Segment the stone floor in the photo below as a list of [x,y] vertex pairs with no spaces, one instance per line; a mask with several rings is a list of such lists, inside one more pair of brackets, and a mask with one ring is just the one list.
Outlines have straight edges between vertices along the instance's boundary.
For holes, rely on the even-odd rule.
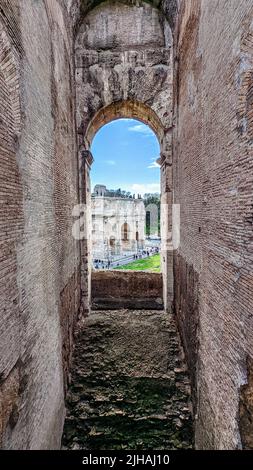
[[192,448],[192,424],[189,380],[185,368],[176,327],[173,317],[159,311],[124,311],[106,311],[93,313],[86,321],[77,339],[72,374],[72,380],[67,399],[67,414],[63,438],[63,448],[68,449],[103,450],[126,449],[150,449],[154,450]]

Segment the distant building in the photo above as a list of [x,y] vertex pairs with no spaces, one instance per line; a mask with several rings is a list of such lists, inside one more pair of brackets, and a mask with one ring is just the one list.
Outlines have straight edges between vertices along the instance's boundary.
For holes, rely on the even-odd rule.
[[98,196],[103,197],[107,191],[107,189],[105,185],[97,185],[94,187],[94,191],[93,196],[96,197]]
[[145,226],[146,216],[144,203],[140,196],[136,198],[125,192],[107,190],[106,186],[102,185],[96,185],[91,199],[92,203],[92,236],[93,258],[102,259],[107,259],[116,255],[122,255],[126,253],[135,252],[144,248],[145,238]]

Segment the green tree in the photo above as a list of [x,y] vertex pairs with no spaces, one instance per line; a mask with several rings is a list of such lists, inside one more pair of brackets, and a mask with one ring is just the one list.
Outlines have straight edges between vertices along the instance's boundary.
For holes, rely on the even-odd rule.
[[150,213],[149,210],[146,214],[146,235],[148,236],[158,234],[160,237],[160,214],[161,210],[160,195],[159,193],[148,193],[144,194],[144,203],[146,208],[150,205],[154,205],[157,207],[158,213],[158,226],[152,226],[151,221]]

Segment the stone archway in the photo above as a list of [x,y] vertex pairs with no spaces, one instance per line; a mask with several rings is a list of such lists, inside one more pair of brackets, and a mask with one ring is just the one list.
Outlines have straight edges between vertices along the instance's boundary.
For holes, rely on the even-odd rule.
[[[83,145],[80,155],[81,167],[82,168],[80,182],[81,186],[82,202],[86,204],[88,208],[90,207],[90,171],[93,160],[90,149],[94,136],[102,126],[116,119],[125,118],[135,118],[149,125],[155,132],[160,143],[161,153],[160,161],[161,167],[161,193],[163,205],[163,209],[161,213],[161,230],[163,234],[163,239],[164,247],[162,250],[162,267],[164,283],[164,300],[165,308],[170,311],[173,300],[173,263],[172,252],[167,250],[167,245],[168,241],[167,234],[171,226],[172,214],[172,195],[170,189],[172,185],[172,178],[171,165],[165,157],[169,134],[164,129],[161,122],[156,114],[151,108],[142,103],[128,101],[120,103],[114,103],[100,110],[91,121],[87,129],[84,139],[85,145]],[[83,253],[82,257],[84,266],[81,275],[89,280],[83,282],[84,287],[88,281],[87,295],[82,298],[85,302],[85,311],[89,309],[90,298],[91,272],[89,268],[91,261],[90,257],[91,247],[90,237],[88,233],[87,239],[82,241],[83,247]],[[122,237],[123,243],[127,244],[128,240],[124,242]],[[88,220],[86,226],[89,227]],[[86,213],[89,215],[89,209]],[[138,246],[139,242],[136,237]]]
[[[95,134],[102,126],[115,119],[124,118],[135,118],[150,126],[155,133],[160,143],[161,191],[164,208],[162,231],[165,243],[162,255],[164,279],[164,303],[167,310],[171,309],[173,298],[173,254],[167,250],[167,234],[171,232],[172,216],[172,124],[173,65],[172,32],[165,13],[150,4],[143,2],[133,4],[107,1],[100,4],[84,16],[78,30],[75,43],[77,112],[76,116],[79,139],[80,159],[80,188],[81,202],[90,205],[89,173],[92,159],[90,148]],[[83,269],[82,296],[85,311],[89,310],[89,282],[84,281],[90,277],[88,257],[90,242],[88,237],[82,248]],[[135,29],[126,26],[134,23]]]
[[144,103],[131,100],[123,100],[125,101],[114,102],[105,107],[101,108],[97,113],[95,113],[88,126],[85,135],[85,139],[86,145],[90,147],[93,139],[98,130],[103,126],[114,120],[123,118],[136,119],[147,125],[153,130],[157,137],[160,144],[161,145],[163,141],[165,132],[164,133],[164,128],[162,123],[155,111]]
[[121,231],[122,229],[122,239],[124,242],[128,242],[129,241],[130,231],[129,225],[126,223],[125,222],[122,226]]
[[[83,21],[83,20],[88,13],[99,5],[105,2],[107,0],[67,0],[68,11],[69,11],[73,19],[75,27],[75,31],[78,31],[79,28]],[[180,0],[143,0],[147,3],[151,4],[154,8],[158,8],[162,13],[168,21],[170,27],[172,31],[174,31],[176,20],[178,13]],[[142,2],[139,0],[117,0],[120,2],[125,4],[136,5],[140,5]]]
[[129,224],[126,221],[121,227],[121,242],[123,251],[127,251],[131,249],[131,233]]
[[116,238],[113,236],[111,236],[109,242],[110,247],[110,251],[111,255],[115,255],[116,253]]

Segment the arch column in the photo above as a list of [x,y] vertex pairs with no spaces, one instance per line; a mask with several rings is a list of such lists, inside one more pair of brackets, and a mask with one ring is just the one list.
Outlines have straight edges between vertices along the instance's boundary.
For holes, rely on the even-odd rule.
[[79,152],[80,170],[79,174],[80,176],[80,196],[81,218],[83,227],[81,227],[83,234],[80,241],[81,263],[81,304],[80,313],[81,317],[86,316],[90,313],[91,285],[91,278],[92,264],[91,255],[92,247],[91,232],[92,228],[91,215],[91,198],[90,175],[91,166],[94,160],[91,152],[83,147],[81,147]]
[[159,161],[161,168],[161,237],[162,241],[161,252],[161,260],[163,276],[163,287],[164,307],[167,312],[171,313],[173,309],[174,288],[173,271],[173,243],[172,239],[173,225],[173,203],[172,180],[172,127],[165,132],[163,141],[161,143],[161,147],[162,153]]

